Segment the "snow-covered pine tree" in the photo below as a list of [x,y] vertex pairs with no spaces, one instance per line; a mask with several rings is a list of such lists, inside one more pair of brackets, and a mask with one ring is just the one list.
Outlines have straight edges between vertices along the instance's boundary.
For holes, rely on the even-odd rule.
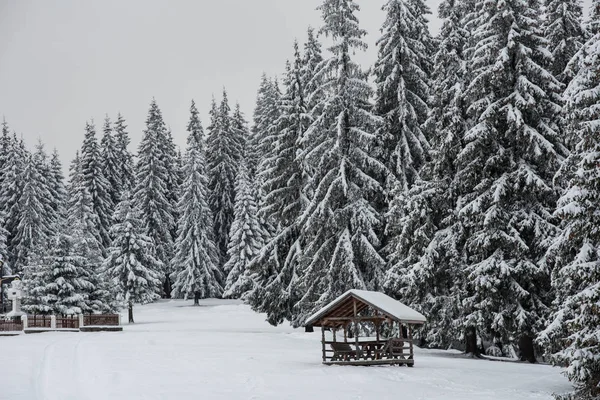
[[255,173],[256,182],[259,187],[263,187],[260,177],[261,173],[272,167],[271,164],[275,156],[274,149],[277,133],[278,135],[276,123],[280,116],[280,99],[281,95],[277,81],[278,80],[270,79],[265,75],[263,75],[257,96],[257,99],[253,117],[254,123],[252,130],[252,135],[253,147],[250,149],[255,153],[250,159],[256,162],[256,167],[250,165],[250,171]]
[[43,203],[44,213],[40,217],[42,221],[41,226],[44,230],[44,235],[49,238],[53,237],[56,230],[59,216],[58,215],[58,194],[53,191],[54,187],[53,183],[54,177],[44,144],[39,140],[36,146],[33,156],[35,167],[38,172],[41,186],[43,186],[43,192],[48,193],[48,197],[39,199]]
[[316,74],[325,77],[320,89],[326,94],[316,107],[319,111],[307,132],[305,142],[311,146],[304,150],[306,162],[317,167],[313,178],[314,196],[301,217],[305,247],[303,257],[306,263],[302,277],[306,290],[302,298],[297,304],[293,321],[296,326],[303,324],[308,315],[349,289],[375,289],[380,287],[385,262],[378,252],[380,244],[376,231],[381,222],[381,217],[371,203],[371,199],[380,195],[383,189],[376,177],[385,167],[372,156],[377,125],[382,122],[371,112],[372,106],[368,101],[372,91],[366,75],[352,59],[353,52],[367,48],[361,38],[367,33],[360,28],[356,14],[360,7],[352,0],[325,0],[320,7],[324,22],[321,32],[333,39],[332,57],[322,63],[322,69]]
[[87,271],[91,285],[89,286],[85,301],[87,312],[106,312],[115,309],[114,295],[109,290],[109,283],[103,278],[102,269],[103,253],[99,228],[98,215],[92,211],[92,199],[84,182],[82,168],[78,153],[71,166],[69,189],[69,200],[65,218],[66,222],[66,228],[62,228],[73,238],[73,255],[83,259],[82,267]]
[[206,174],[203,131],[195,104],[192,100],[190,120],[187,129],[189,133],[187,149],[184,168],[185,178],[181,191],[181,198],[179,204],[179,233],[175,243],[175,257],[172,264],[176,267],[172,277],[173,283],[172,296],[176,298],[194,298],[194,305],[198,305],[201,298],[216,298],[222,296],[222,289],[219,283],[221,279],[221,271],[218,265],[219,259],[219,253],[214,241],[213,218],[212,213],[207,201],[208,193],[208,184]]
[[118,151],[118,162],[117,166],[119,169],[119,177],[121,188],[121,193],[125,191],[132,191],[135,186],[135,177],[133,157],[128,148],[130,144],[130,139],[127,130],[127,126],[124,117],[119,113],[114,124],[114,129],[115,139]]
[[303,62],[296,42],[294,48],[295,57],[293,67],[288,68],[284,81],[286,90],[281,100],[281,115],[277,123],[278,135],[274,152],[277,156],[271,169],[263,172],[263,189],[266,195],[262,203],[260,212],[266,220],[272,221],[275,226],[275,234],[268,244],[248,268],[253,271],[254,278],[257,282],[257,289],[248,300],[255,310],[267,313],[268,321],[275,325],[280,323],[286,318],[291,318],[293,305],[300,299],[298,295],[300,291],[297,283],[299,254],[300,248],[298,218],[309,201],[303,194],[307,181],[299,155],[301,151],[300,142],[311,121],[304,99],[304,89],[302,81]]
[[[429,86],[430,56],[427,52],[431,38],[423,15],[429,11],[422,0],[388,0],[383,8],[386,13],[386,19],[382,28],[383,36],[378,40],[379,56],[374,68],[377,87],[377,95],[375,109],[377,114],[384,118],[385,122],[381,127],[379,134],[381,153],[379,157],[385,164],[390,173],[385,173],[385,186],[388,193],[396,192],[401,193],[407,191],[418,178],[419,170],[426,160],[429,146],[423,127],[428,117],[429,109],[427,102],[430,90]],[[394,235],[395,227],[388,227],[389,234]]]
[[456,180],[460,196],[457,209],[467,239],[460,251],[465,260],[463,287],[465,295],[461,304],[459,326],[472,332],[476,328],[484,339],[502,344],[519,346],[522,359],[535,362],[533,339],[539,331],[548,311],[549,272],[543,261],[550,239],[557,231],[552,216],[556,195],[551,182],[565,151],[560,139],[555,118],[560,115],[559,97],[560,83],[543,67],[551,62],[539,24],[540,9],[537,1],[485,1],[481,21],[485,21],[474,34],[476,44],[471,62],[473,78],[467,91],[467,101],[471,104],[469,112],[475,123],[465,136],[465,145],[459,156]]
[[242,160],[237,177],[235,189],[234,220],[232,224],[228,246],[228,260],[223,269],[228,274],[226,279],[223,298],[245,298],[247,294],[255,288],[255,283],[248,267],[249,263],[256,257],[264,243],[264,233],[259,221],[257,203],[255,196],[256,192],[252,186],[245,160]]
[[101,141],[101,154],[103,162],[102,167],[102,173],[108,183],[108,193],[110,200],[109,208],[111,217],[114,210],[114,208],[120,200],[120,196],[122,189],[120,162],[118,145],[115,138],[111,124],[110,118],[106,116],[103,127],[103,135]]
[[307,40],[304,46],[303,63],[301,77],[303,92],[303,96],[305,100],[307,112],[312,112],[314,106],[318,104],[323,95],[318,89],[320,88],[323,77],[317,75],[317,73],[323,60],[321,43],[318,40],[312,27],[309,27],[307,33]]
[[74,315],[92,311],[89,307],[89,294],[95,289],[91,281],[93,273],[87,267],[87,259],[76,249],[76,242],[79,238],[75,236],[78,232],[72,231],[70,227],[62,223],[59,231],[50,242],[51,246],[50,254],[44,257],[44,276],[44,304],[56,314]]
[[29,155],[21,178],[23,183],[23,188],[22,193],[18,201],[19,206],[19,217],[14,238],[12,240],[12,245],[14,253],[13,270],[14,273],[21,274],[25,266],[29,264],[30,258],[34,252],[46,244],[48,239],[49,230],[46,224],[48,220],[48,209],[46,200],[50,198],[50,194],[42,173],[38,169],[36,159],[33,155]]
[[251,133],[247,122],[244,114],[241,110],[240,102],[236,102],[236,104],[232,116],[231,122],[234,135],[238,144],[236,149],[238,153],[236,156],[236,160],[238,164],[244,155],[250,152],[248,142],[251,137]]
[[207,141],[207,152],[209,187],[209,204],[213,213],[214,219],[215,241],[219,251],[219,267],[222,268],[227,259],[227,247],[229,240],[229,232],[234,218],[235,182],[238,167],[237,162],[240,152],[239,143],[232,128],[230,112],[226,91],[224,89],[223,98],[218,108],[213,100],[213,107],[211,111],[211,123],[208,129],[209,133]]
[[59,222],[62,216],[61,213],[65,208],[67,204],[67,193],[64,179],[62,163],[58,151],[54,149],[50,162],[50,175],[48,181],[49,186],[52,197],[52,206],[57,216]]
[[462,230],[455,217],[456,195],[453,182],[456,174],[456,158],[462,147],[463,138],[467,128],[466,109],[463,100],[466,83],[466,65],[463,51],[469,35],[463,27],[464,3],[458,0],[445,0],[440,4],[439,17],[443,20],[438,51],[434,58],[431,104],[428,125],[430,129],[431,159],[420,172],[421,177],[407,193],[407,202],[403,211],[406,215],[394,224],[403,228],[398,238],[396,255],[400,256],[388,272],[385,289],[430,317],[421,335],[429,345],[443,347],[449,345],[457,336],[452,328],[457,310],[457,282],[460,262],[456,248],[462,239],[460,234]]
[[11,157],[12,141],[11,143],[10,129],[6,119],[3,119],[0,140],[0,182],[3,182],[4,170],[8,162],[9,157]]
[[386,213],[386,228],[384,234],[385,252],[390,266],[385,285],[387,291],[413,305],[418,304],[421,291],[414,285],[410,285],[406,280],[414,276],[413,268],[431,240],[435,228],[433,224],[431,210],[424,193],[427,189],[424,182],[413,188],[420,178],[420,170],[428,158],[429,145],[424,129],[429,111],[428,107],[430,60],[429,53],[431,40],[424,15],[429,11],[421,0],[390,0],[383,6],[387,16],[382,29],[384,36],[378,41],[379,55],[375,68],[377,91],[375,110],[385,121],[381,126],[378,133],[379,140],[377,157],[387,166],[386,170],[379,178],[386,191],[386,198],[379,199],[377,208]]
[[115,222],[111,229],[110,233],[113,240],[106,259],[103,266],[107,279],[115,286],[118,300],[126,304],[128,311],[129,323],[134,323],[133,308],[135,303],[145,304],[160,299],[162,273],[164,269],[159,259],[155,255],[155,246],[151,238],[144,233],[147,229],[134,202],[130,193],[124,192],[121,201],[116,208],[113,218]]
[[545,32],[544,33],[545,37],[549,42],[549,49],[553,56],[552,63],[550,70],[558,80],[559,80],[567,85],[572,77],[566,69],[570,61],[582,46],[585,40],[585,34],[582,25],[582,8],[579,0],[546,0],[546,15],[544,25]]
[[103,250],[110,245],[110,238],[108,232],[111,225],[112,208],[113,208],[110,190],[110,184],[104,175],[103,170],[104,162],[96,136],[96,130],[93,123],[88,122],[86,125],[86,131],[84,141],[80,152],[81,182],[86,188],[92,199],[91,208],[98,218],[98,230]]
[[594,399],[600,396],[600,315],[597,308],[600,302],[600,232],[597,228],[600,224],[600,172],[598,166],[600,162],[600,114],[598,110],[600,103],[600,32],[585,43],[578,60],[578,73],[571,82],[565,93],[567,113],[572,136],[581,138],[573,156],[578,166],[569,186],[558,203],[557,215],[563,220],[563,229],[548,252],[548,258],[553,268],[552,284],[556,295],[554,313],[547,328],[541,334],[539,340],[547,349],[555,363],[566,367],[566,374],[577,386],[577,392],[567,398],[578,399]]
[[155,247],[156,257],[162,262],[151,266],[161,265],[165,270],[154,272],[161,273],[165,283],[164,292],[165,297],[170,295],[170,279],[166,274],[170,271],[169,267],[173,254],[173,244],[172,229],[175,225],[174,216],[169,189],[172,179],[165,163],[164,140],[158,138],[166,136],[166,129],[161,112],[154,98],[150,107],[142,140],[139,146],[138,155],[138,162],[136,168],[136,186],[134,194],[135,208],[139,211],[145,235],[150,237]]

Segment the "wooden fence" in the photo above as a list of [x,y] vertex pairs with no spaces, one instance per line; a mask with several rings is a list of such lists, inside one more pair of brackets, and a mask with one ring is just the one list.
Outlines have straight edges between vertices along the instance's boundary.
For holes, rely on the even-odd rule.
[[58,315],[60,316],[56,316],[56,328],[59,329],[79,329],[79,317],[76,315]]
[[35,315],[28,315],[27,320],[28,324],[28,328],[51,328],[51,317],[48,315],[39,315],[33,314]]
[[119,314],[89,314],[83,316],[84,326],[119,326]]
[[23,325],[21,321],[19,320],[10,321],[0,320],[0,332],[4,332],[21,331],[23,330]]

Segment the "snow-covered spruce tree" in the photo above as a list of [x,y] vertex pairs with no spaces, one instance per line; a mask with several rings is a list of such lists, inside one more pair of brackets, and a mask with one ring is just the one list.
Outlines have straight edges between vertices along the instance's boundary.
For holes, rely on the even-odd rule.
[[160,298],[162,273],[164,269],[159,259],[155,255],[155,246],[151,238],[144,233],[147,229],[140,217],[140,212],[136,207],[130,193],[124,192],[121,201],[116,208],[113,218],[115,222],[110,231],[113,240],[103,267],[107,278],[115,287],[117,294],[117,299],[125,304],[128,309],[128,319],[130,323],[134,323],[133,309],[135,303],[147,304]]
[[250,172],[256,174],[258,186],[262,186],[260,175],[262,172],[270,168],[274,156],[274,145],[277,133],[277,127],[276,122],[280,115],[280,100],[281,94],[276,80],[270,79],[265,75],[263,75],[257,96],[256,104],[253,117],[254,123],[252,130],[252,146],[249,150],[253,151],[250,158],[252,162],[257,165],[249,164]]
[[236,102],[236,105],[232,114],[231,124],[234,135],[238,144],[236,148],[237,152],[235,156],[238,163],[239,164],[244,154],[250,153],[248,141],[250,140],[251,134],[249,127],[244,114],[241,110],[240,102]]
[[553,56],[552,63],[550,70],[558,80],[566,84],[569,82],[572,77],[566,69],[570,61],[580,49],[585,40],[585,34],[582,25],[582,8],[579,0],[546,0],[546,7],[545,30],[544,34],[549,43],[549,49]]
[[0,188],[0,210],[2,210],[4,219],[4,227],[7,231],[8,259],[14,273],[18,273],[15,263],[15,258],[14,239],[17,234],[17,229],[20,218],[20,200],[23,192],[24,184],[23,174],[25,170],[25,165],[29,155],[22,142],[13,135],[10,139],[8,146],[10,154],[11,154],[3,168],[3,179]]
[[218,266],[219,258],[218,250],[214,241],[213,216],[207,201],[208,193],[204,149],[203,131],[195,104],[192,101],[190,122],[187,129],[189,133],[187,152],[185,158],[185,178],[181,191],[181,198],[179,204],[179,233],[175,243],[175,256],[173,263],[175,270],[172,278],[174,282],[172,296],[176,298],[194,297],[194,305],[198,305],[201,298],[216,298],[221,296],[222,289],[219,283],[221,279],[221,273]]
[[252,186],[245,160],[243,159],[238,172],[235,189],[234,220],[231,227],[230,237],[228,247],[228,260],[224,267],[227,278],[225,284],[224,298],[242,298],[256,287],[248,267],[249,263],[257,255],[264,243],[264,232],[259,222],[257,203],[255,196],[256,192]]
[[67,194],[62,167],[62,163],[60,160],[60,156],[56,148],[53,152],[50,162],[50,175],[48,181],[49,187],[52,197],[52,206],[59,221],[61,217],[61,211],[63,211],[67,204]]
[[316,74],[320,69],[320,65],[323,60],[322,51],[322,47],[316,36],[313,28],[309,27],[307,34],[307,40],[304,46],[304,51],[302,63],[302,69],[301,78],[303,90],[303,96],[305,100],[307,112],[311,112],[315,105],[319,104],[319,101],[324,94],[318,90],[320,88],[323,77]]
[[130,144],[130,139],[124,117],[119,113],[114,124],[114,130],[115,138],[118,154],[118,161],[117,166],[119,169],[119,179],[121,187],[121,193],[125,191],[132,191],[135,186],[135,178],[133,157],[128,148]]
[[207,152],[209,187],[209,204],[213,213],[214,219],[215,241],[219,251],[219,267],[222,268],[227,259],[227,247],[229,240],[229,231],[234,218],[235,181],[238,167],[236,159],[240,155],[239,143],[232,128],[230,110],[225,90],[219,108],[213,100],[213,107],[211,111],[211,124],[208,129],[209,133],[207,141]]
[[304,194],[306,178],[301,161],[298,155],[301,151],[300,142],[311,121],[306,109],[302,79],[303,65],[297,43],[294,44],[295,58],[293,67],[288,70],[284,80],[286,90],[281,100],[281,115],[277,123],[279,133],[274,151],[278,156],[275,160],[271,169],[263,172],[263,186],[266,196],[263,201],[260,213],[275,224],[276,233],[269,243],[249,267],[257,281],[257,289],[248,300],[255,310],[267,313],[269,322],[275,325],[280,323],[286,318],[291,318],[293,305],[300,299],[297,281],[300,248],[298,218],[309,201]]
[[45,298],[45,303],[54,313],[64,315],[74,315],[92,311],[89,307],[89,294],[95,289],[91,281],[93,273],[87,267],[87,259],[76,249],[76,241],[81,239],[73,235],[80,232],[70,230],[72,228],[63,224],[54,238],[50,241],[51,247],[50,254],[44,258],[45,270],[43,294]]
[[558,202],[557,214],[563,220],[563,229],[549,251],[548,258],[553,268],[552,284],[556,294],[554,314],[549,325],[540,335],[539,340],[547,349],[555,363],[566,367],[566,376],[577,385],[577,392],[567,398],[580,399],[596,399],[600,394],[600,314],[597,309],[600,302],[600,234],[598,230],[600,210],[600,138],[598,134],[600,127],[600,114],[598,110],[600,103],[600,32],[585,43],[580,55],[578,73],[571,82],[565,94],[569,127],[580,141],[573,156],[577,163],[577,168],[568,188]]
[[0,182],[4,181],[3,180],[4,174],[4,170],[6,166],[11,155],[12,143],[10,133],[10,129],[6,119],[3,119],[0,140]]
[[321,89],[326,94],[317,106],[318,114],[306,133],[306,162],[318,166],[313,177],[314,196],[301,217],[305,247],[303,255],[304,262],[302,279],[307,289],[295,308],[293,324],[297,326],[303,324],[307,316],[348,289],[375,289],[380,287],[385,262],[378,253],[380,244],[375,230],[381,222],[381,217],[369,200],[378,196],[383,189],[376,177],[385,167],[372,156],[376,126],[382,121],[371,113],[372,106],[368,100],[372,92],[366,76],[352,60],[353,51],[366,49],[366,44],[360,39],[366,34],[359,26],[355,13],[360,7],[352,0],[325,0],[320,7],[324,22],[321,32],[333,39],[332,57],[322,63],[322,69],[318,74],[325,77]]
[[104,162],[96,136],[96,130],[94,124],[88,122],[86,125],[86,131],[84,141],[80,153],[81,175],[82,184],[85,186],[92,199],[92,211],[97,215],[99,224],[98,229],[103,249],[110,245],[110,238],[108,234],[111,224],[111,218],[113,205],[110,193],[110,185],[103,173],[103,168]]
[[[426,136],[422,128],[427,119],[429,111],[428,107],[430,62],[431,55],[426,53],[431,40],[424,15],[428,10],[422,0],[390,0],[383,6],[387,16],[382,29],[383,35],[378,41],[379,55],[374,69],[377,87],[375,111],[386,121],[380,128],[379,137],[380,158],[392,174],[385,172],[385,186],[388,193],[395,192],[403,193],[417,180],[419,170],[426,160],[429,146]],[[388,227],[389,234],[394,236],[393,227]]]
[[108,193],[110,200],[110,208],[111,216],[116,205],[120,200],[121,188],[122,184],[121,179],[120,162],[118,145],[115,138],[111,124],[110,118],[106,116],[103,128],[103,135],[101,141],[101,154],[103,162],[102,167],[102,173],[108,183]]
[[434,59],[432,82],[431,108],[427,124],[430,129],[431,159],[420,172],[421,177],[406,194],[406,201],[402,218],[393,224],[403,227],[398,239],[393,267],[388,272],[385,289],[430,317],[420,336],[431,346],[444,347],[450,344],[456,337],[453,326],[458,307],[458,282],[461,262],[457,248],[462,240],[462,229],[456,218],[455,212],[457,199],[454,181],[456,174],[456,158],[462,147],[463,137],[467,128],[464,98],[466,68],[463,50],[469,33],[461,26],[465,12],[464,3],[457,0],[445,0],[440,4],[439,16],[444,22],[439,36],[440,44]]
[[543,259],[550,241],[557,231],[552,215],[555,204],[556,194],[552,186],[552,178],[565,151],[560,141],[555,119],[562,111],[557,103],[560,84],[544,67],[550,60],[545,41],[540,34],[538,2],[507,1],[487,1],[483,9],[485,22],[475,32],[476,45],[471,62],[473,77],[467,90],[467,98],[471,105],[469,111],[475,123],[465,136],[465,145],[458,157],[457,188],[460,195],[458,203],[459,216],[467,238],[461,250],[465,260],[463,287],[465,294],[461,304],[459,326],[472,332],[476,328],[483,338],[500,344],[518,345],[522,360],[535,361],[533,339],[539,331],[548,312],[550,275]]
[[14,253],[13,272],[18,274],[22,273],[24,266],[28,265],[30,256],[34,250],[46,244],[48,239],[49,230],[46,224],[48,220],[48,212],[46,200],[50,198],[50,194],[44,178],[38,169],[35,157],[31,154],[26,161],[25,168],[22,175],[23,185],[23,191],[18,201],[19,207],[19,217],[14,238],[12,240],[12,245]]
[[160,265],[166,269],[154,272],[161,273],[165,283],[164,292],[165,296],[170,296],[170,279],[167,275],[171,269],[167,268],[173,258],[173,242],[172,229],[175,225],[173,208],[169,191],[169,185],[173,183],[164,160],[165,156],[164,149],[164,139],[158,139],[166,134],[166,129],[161,112],[155,100],[151,104],[143,137],[138,150],[138,162],[136,168],[136,185],[134,193],[135,208],[139,211],[145,234],[151,238],[154,245],[157,258],[162,262],[151,266]]
[[109,289],[109,283],[104,278],[102,271],[103,252],[99,228],[98,216],[92,210],[92,199],[82,179],[83,175],[79,157],[77,155],[71,166],[69,190],[69,199],[65,218],[67,227],[62,229],[69,232],[73,239],[73,254],[84,259],[83,266],[88,273],[91,285],[86,297],[86,312],[107,312],[115,309],[114,295]]

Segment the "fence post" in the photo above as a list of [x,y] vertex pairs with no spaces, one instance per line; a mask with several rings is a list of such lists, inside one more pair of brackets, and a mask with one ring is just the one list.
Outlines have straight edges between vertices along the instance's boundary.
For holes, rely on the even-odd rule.
[[27,315],[22,315],[24,316],[21,316],[22,325],[23,329],[24,330],[28,328],[28,320]]
[[84,318],[83,314],[78,314],[79,324],[79,328],[83,327],[84,325]]
[[51,315],[50,317],[51,321],[51,329],[56,329],[56,317],[55,315]]

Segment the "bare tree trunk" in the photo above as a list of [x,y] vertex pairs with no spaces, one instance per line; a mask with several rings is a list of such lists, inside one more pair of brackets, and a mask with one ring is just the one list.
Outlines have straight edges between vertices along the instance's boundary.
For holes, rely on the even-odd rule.
[[172,289],[170,278],[168,274],[167,274],[163,285],[164,295],[163,293],[163,298],[168,299],[172,298],[171,297],[171,293]]
[[475,326],[467,326],[465,334],[465,353],[470,354],[475,357],[480,357],[480,351],[477,345],[477,332]]
[[519,339],[519,343],[520,357],[521,361],[527,361],[531,363],[536,363],[535,351],[534,346],[533,339],[532,335],[528,334],[522,334]]
[[195,292],[194,295],[194,306],[199,306],[200,293],[199,292]]
[[133,304],[131,301],[128,306],[128,317],[129,323],[134,323],[133,310]]

